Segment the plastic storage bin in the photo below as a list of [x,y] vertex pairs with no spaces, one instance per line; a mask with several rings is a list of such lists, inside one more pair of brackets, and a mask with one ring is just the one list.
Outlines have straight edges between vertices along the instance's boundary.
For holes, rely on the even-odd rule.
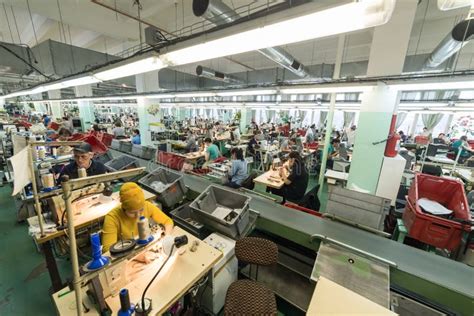
[[200,194],[190,205],[193,210],[193,214],[198,221],[220,232],[233,238],[240,237],[249,223],[249,207],[250,197],[236,192],[232,190],[221,187],[210,185],[207,189]]
[[132,157],[126,155],[122,155],[107,162],[105,165],[108,170],[112,172],[123,170],[131,169],[140,167],[139,166],[139,164],[138,160]]
[[177,170],[181,170],[182,169],[185,162],[185,158],[174,154],[172,153],[161,151],[157,151],[157,163],[159,163],[171,169]]
[[150,160],[154,157],[156,149],[152,147],[147,146],[137,145],[134,144],[132,147],[132,154],[135,156],[145,159]]
[[132,147],[132,143],[127,141],[121,141],[120,144],[120,151],[127,153],[131,153]]
[[184,181],[183,175],[160,167],[153,171],[149,174],[141,178],[138,182],[149,190],[157,194],[157,200],[162,203],[163,206],[169,208],[175,205],[183,200],[187,191]]
[[110,148],[111,146],[111,148],[116,150],[120,150],[120,146],[121,142],[120,141],[116,139],[112,139],[111,142]]
[[[415,177],[407,196],[407,203],[403,218],[404,223],[408,231],[408,235],[413,238],[430,245],[443,249],[454,250],[458,248],[462,239],[463,231],[470,232],[470,217],[469,208],[464,190],[463,184],[457,180],[447,179],[420,173],[416,173]],[[437,202],[449,209],[453,211],[454,220],[423,212],[417,201],[422,198],[426,198]]]
[[190,206],[190,202],[177,208],[170,212],[170,214],[174,222],[179,226],[200,239],[206,238],[211,232],[201,223],[194,218],[192,210]]

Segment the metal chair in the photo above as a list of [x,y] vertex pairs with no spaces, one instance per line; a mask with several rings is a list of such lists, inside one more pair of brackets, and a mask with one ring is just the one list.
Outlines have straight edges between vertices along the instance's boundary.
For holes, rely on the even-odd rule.
[[[224,311],[224,315],[277,315],[276,299],[273,292],[260,283],[252,280],[245,279],[236,281],[229,286],[226,296]],[[276,244],[268,240],[254,237],[244,237],[236,242],[235,249],[235,255],[239,261],[257,265],[256,280],[258,277],[258,265],[268,266],[276,263],[278,258],[278,249]]]

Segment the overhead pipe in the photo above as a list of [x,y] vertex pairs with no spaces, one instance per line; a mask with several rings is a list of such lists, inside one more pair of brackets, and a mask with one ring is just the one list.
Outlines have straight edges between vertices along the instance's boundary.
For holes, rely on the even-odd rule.
[[474,19],[466,19],[456,25],[438,45],[431,54],[426,61],[423,67],[424,70],[438,67],[440,65],[450,57],[456,53],[471,40],[474,34]]
[[239,79],[229,75],[209,68],[199,65],[196,68],[196,72],[197,76],[211,79],[228,83],[237,84],[241,84],[245,83],[243,81]]
[[[195,16],[202,17],[216,25],[222,25],[234,22],[240,18],[238,14],[220,0],[193,0],[193,12]],[[281,48],[278,47],[259,49],[258,52],[290,71],[299,77],[303,78],[310,77],[309,73],[305,69],[303,65],[287,52]]]

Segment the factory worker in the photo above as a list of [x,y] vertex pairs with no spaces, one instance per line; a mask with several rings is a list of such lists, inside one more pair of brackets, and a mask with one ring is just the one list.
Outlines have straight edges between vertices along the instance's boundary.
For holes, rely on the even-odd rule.
[[292,151],[289,155],[289,159],[287,163],[285,163],[284,167],[279,170],[280,177],[284,183],[283,187],[280,189],[272,189],[272,193],[282,196],[284,200],[296,201],[301,199],[304,197],[308,183],[308,174],[305,167],[303,160],[298,152]]
[[91,176],[98,175],[106,173],[106,168],[104,164],[98,161],[92,159],[94,154],[92,151],[91,145],[87,143],[81,143],[83,144],[74,147],[73,152],[74,157],[74,161],[70,163],[63,168],[60,173],[60,177],[64,175],[69,176],[69,179],[74,179],[79,178],[79,173],[78,169],[85,169],[87,176]]
[[120,200],[121,204],[109,212],[105,217],[102,233],[102,242],[104,251],[108,251],[111,246],[121,239],[130,239],[138,237],[138,221],[140,216],[144,216],[149,219],[151,218],[157,224],[163,225],[166,234],[171,234],[173,227],[173,221],[158,208],[153,204],[145,200],[144,191],[135,183],[130,182],[123,184],[120,190]]

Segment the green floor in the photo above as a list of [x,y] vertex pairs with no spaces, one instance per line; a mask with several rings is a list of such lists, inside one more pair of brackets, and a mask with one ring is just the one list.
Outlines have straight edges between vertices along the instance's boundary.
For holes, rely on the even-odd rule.
[[[26,223],[16,223],[16,210],[13,199],[11,196],[11,188],[7,185],[0,188],[0,229],[1,233],[0,240],[0,248],[2,252],[0,255],[0,315],[56,315],[49,293],[50,281],[42,255],[37,251],[32,238],[28,236],[28,229]],[[69,276],[63,271],[68,269],[68,261],[59,261],[58,264],[62,272],[62,276]]]

